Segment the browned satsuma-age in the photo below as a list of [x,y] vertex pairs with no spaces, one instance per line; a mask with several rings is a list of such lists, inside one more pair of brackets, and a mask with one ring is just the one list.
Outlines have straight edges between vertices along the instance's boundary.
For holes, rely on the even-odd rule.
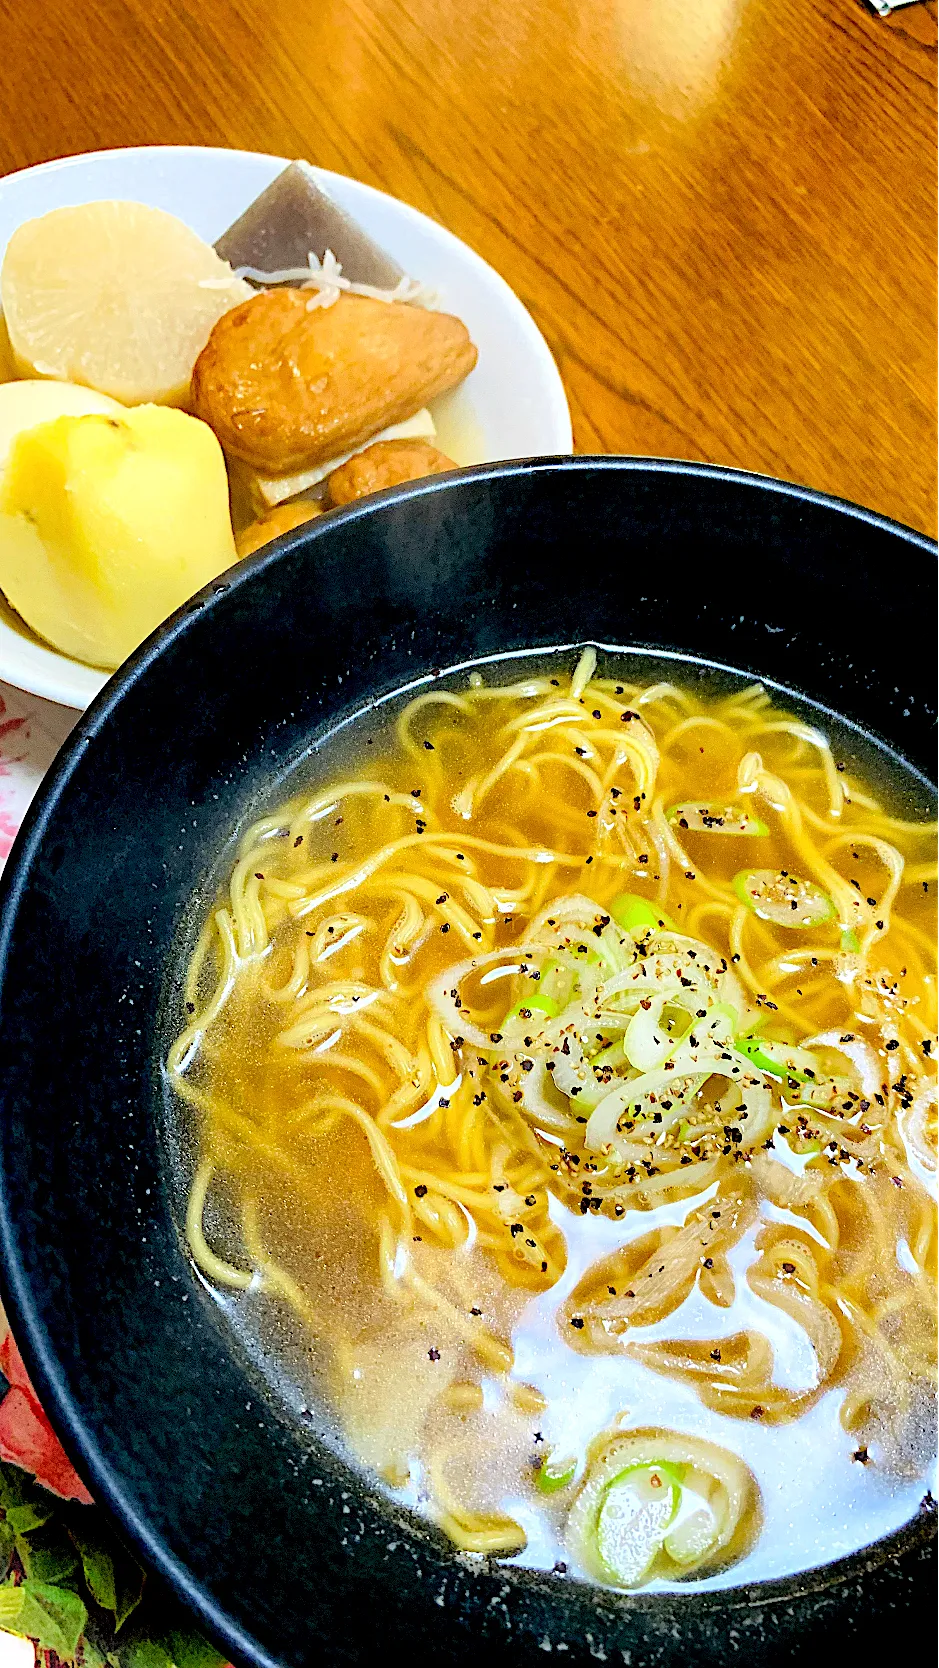
[[436,448],[421,440],[396,440],[376,443],[357,454],[328,477],[326,498],[323,503],[306,499],[290,501],[277,505],[236,535],[236,547],[239,558],[251,554],[286,533],[294,530],[322,514],[324,508],[337,508],[389,487],[455,468],[456,464]]
[[332,306],[311,305],[318,298],[300,289],[279,289],[260,294],[232,309],[217,323],[195,365],[192,386],[193,411],[213,427],[227,453],[272,475],[312,468],[358,446],[461,382],[476,364],[477,352],[463,323],[453,316],[407,304],[344,294]]
[[329,476],[327,497],[330,507],[339,507],[386,488],[457,468],[455,462],[438,449],[425,441],[417,439],[401,439],[377,442],[352,458]]
[[281,504],[253,522],[235,537],[236,548],[239,559],[249,555],[286,533],[292,531],[322,514],[321,504],[308,500],[300,500]]

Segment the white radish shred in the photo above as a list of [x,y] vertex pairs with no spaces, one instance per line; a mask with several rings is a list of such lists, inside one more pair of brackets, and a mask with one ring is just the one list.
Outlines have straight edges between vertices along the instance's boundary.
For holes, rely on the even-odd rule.
[[285,268],[269,271],[245,265],[237,268],[234,275],[262,287],[289,284],[319,292],[307,302],[307,309],[333,306],[343,293],[357,295],[388,303],[397,302],[430,306],[437,296],[432,289],[419,281],[404,275],[392,289],[354,282],[343,275],[342,265],[328,248],[322,261],[310,250],[306,267]]

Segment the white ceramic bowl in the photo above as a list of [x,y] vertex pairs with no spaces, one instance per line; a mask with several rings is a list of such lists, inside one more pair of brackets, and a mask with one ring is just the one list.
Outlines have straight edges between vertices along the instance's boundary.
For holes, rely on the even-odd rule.
[[[526,309],[501,277],[463,242],[415,209],[363,183],[323,170],[315,170],[322,185],[407,272],[436,288],[441,306],[463,318],[479,350],[479,362],[461,389],[451,396],[440,444],[454,446],[462,462],[569,453],[573,449],[570,417],[560,375],[544,339]],[[177,146],[133,148],[86,154],[49,162],[0,179],[0,260],[10,235],[22,222],[59,207],[112,197],[137,200],[175,213],[210,242],[218,238],[287,163],[281,158],[223,149]],[[106,682],[106,675],[51,650],[29,634],[0,600],[0,680],[65,705],[83,709]]]

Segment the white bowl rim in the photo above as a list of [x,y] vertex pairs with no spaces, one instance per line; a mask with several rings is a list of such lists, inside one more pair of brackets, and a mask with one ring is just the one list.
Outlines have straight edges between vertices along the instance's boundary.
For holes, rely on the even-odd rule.
[[[545,398],[540,411],[546,431],[542,452],[533,455],[553,456],[573,453],[571,417],[560,373],[542,334],[527,308],[504,278],[468,244],[429,215],[385,191],[362,180],[311,164],[324,183],[352,184],[356,190],[385,203],[392,203],[403,220],[418,229],[427,227],[497,294],[540,374]],[[102,689],[111,674],[79,662],[36,640],[20,635],[0,619],[0,679],[20,690],[82,711]],[[70,153],[0,176],[0,206],[10,183],[71,171],[89,163],[125,158],[131,166],[148,158],[213,157],[285,167],[291,159],[269,153],[232,147],[176,144],[131,146]]]

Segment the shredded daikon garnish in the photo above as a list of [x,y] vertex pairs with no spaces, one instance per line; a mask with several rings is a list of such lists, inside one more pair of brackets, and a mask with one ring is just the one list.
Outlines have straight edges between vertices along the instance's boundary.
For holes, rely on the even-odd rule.
[[307,303],[308,310],[333,305],[343,292],[386,302],[399,302],[429,306],[435,298],[435,292],[419,281],[404,275],[394,288],[385,288],[353,282],[343,275],[342,266],[331,250],[327,249],[321,262],[314,252],[309,251],[307,267],[285,268],[269,272],[249,266],[236,268],[236,276],[263,287],[280,284],[294,284],[317,292]]

